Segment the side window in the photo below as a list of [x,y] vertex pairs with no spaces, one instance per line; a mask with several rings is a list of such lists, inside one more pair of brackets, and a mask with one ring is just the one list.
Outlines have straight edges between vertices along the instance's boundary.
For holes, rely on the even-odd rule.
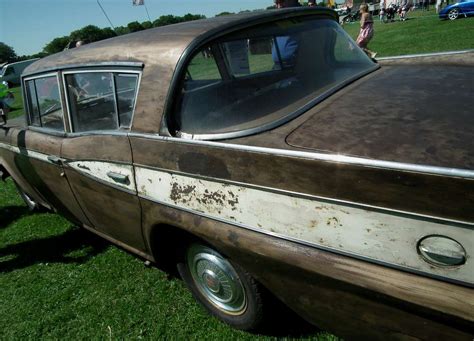
[[64,131],[63,111],[61,101],[57,77],[55,76],[50,76],[26,81],[27,100],[31,125],[59,131]]
[[68,101],[72,122],[72,128],[74,132],[80,132],[102,130],[116,130],[129,128],[134,107],[138,82],[138,75],[134,74],[106,72],[86,72],[82,73],[66,74],[65,79]]
[[130,127],[134,106],[135,104],[136,92],[138,85],[138,75],[134,74],[115,74],[115,84],[116,88],[117,96],[119,119],[119,123],[121,128]]

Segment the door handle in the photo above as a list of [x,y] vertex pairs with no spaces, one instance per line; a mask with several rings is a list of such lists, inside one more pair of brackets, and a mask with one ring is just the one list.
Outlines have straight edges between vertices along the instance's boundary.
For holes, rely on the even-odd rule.
[[63,164],[62,163],[62,159],[58,157],[53,155],[48,155],[50,156],[47,156],[48,161],[49,161],[54,164],[59,165]]
[[121,174],[115,172],[109,171],[108,173],[107,171],[107,176],[116,182],[121,184],[128,185],[130,184],[129,176]]

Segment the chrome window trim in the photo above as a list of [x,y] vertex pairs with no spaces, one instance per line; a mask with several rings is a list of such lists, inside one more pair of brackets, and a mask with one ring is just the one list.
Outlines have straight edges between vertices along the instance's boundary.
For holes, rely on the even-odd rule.
[[268,154],[272,155],[293,157],[339,163],[357,165],[376,168],[395,170],[417,173],[429,174],[470,179],[474,179],[474,170],[415,164],[392,161],[387,161],[376,159],[370,159],[340,154],[312,152],[264,147],[242,145],[223,142],[207,141],[192,139],[187,139],[149,134],[130,132],[128,135],[132,137],[138,137],[189,144],[193,144],[198,145],[228,149]]
[[[59,76],[59,71],[43,74],[35,76],[23,78],[24,96],[27,92],[26,82],[33,80],[52,77],[56,77],[56,79],[58,86],[59,99],[61,106],[62,111],[63,131],[61,132],[60,131],[48,128],[44,128],[42,125],[41,116],[41,111],[40,114],[40,120],[41,126],[35,126],[31,125],[31,116],[30,118],[31,109],[28,103],[27,96],[24,97],[24,103],[26,103],[25,109],[27,109],[27,120],[28,128],[35,127],[31,130],[41,129],[40,133],[41,132],[49,133],[50,134],[53,132],[65,134],[67,132],[66,119],[64,104],[62,98],[60,90],[61,84],[61,80]],[[35,85],[36,90],[36,82]]]
[[[66,109],[67,109],[70,128],[70,131],[67,133],[74,134],[89,133],[94,131],[82,132],[78,133],[74,132],[70,110],[70,105],[68,97],[67,86],[65,76],[69,74],[86,73],[105,73],[110,72],[114,77],[115,73],[136,74],[138,75],[137,86],[135,94],[133,110],[132,115],[130,122],[130,126],[126,127],[127,133],[132,127],[135,114],[135,110],[139,92],[140,88],[142,74],[142,70],[118,69],[110,69],[88,69],[74,70],[62,71],[62,78],[66,104]],[[115,100],[117,100],[116,96],[115,94]],[[119,115],[118,110],[117,111],[117,115]],[[96,132],[103,132],[101,131],[95,131]],[[117,130],[121,128],[119,127]],[[115,84],[114,87],[115,90]]]
[[468,53],[473,53],[474,49],[466,49],[468,50],[452,51],[441,52],[429,53],[415,54],[405,55],[395,56],[381,57],[376,59],[380,61],[386,60],[390,60],[407,59],[423,57],[434,57],[439,56],[454,55]]
[[113,68],[117,67],[130,68],[143,68],[145,63],[141,62],[122,61],[117,61],[115,62],[108,62],[90,63],[86,63],[66,65],[50,67],[45,68],[38,71],[34,71],[30,73],[24,75],[24,77],[29,77],[41,73],[54,71],[61,70],[66,70],[86,68]]

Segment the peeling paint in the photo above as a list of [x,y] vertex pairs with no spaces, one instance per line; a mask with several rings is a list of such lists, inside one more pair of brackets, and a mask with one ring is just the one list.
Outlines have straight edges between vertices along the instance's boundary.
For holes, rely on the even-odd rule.
[[[444,269],[437,267],[433,269],[418,256],[415,242],[425,235],[434,234],[445,235],[459,241],[465,241],[466,230],[458,227],[404,216],[337,203],[330,204],[313,199],[256,188],[232,184],[224,184],[216,180],[212,181],[145,168],[135,167],[136,180],[139,185],[139,195],[144,195],[158,202],[203,215],[209,218],[240,226],[271,233],[284,238],[288,238],[317,246],[322,246],[378,261],[397,265],[465,281],[473,282],[474,262],[466,263],[462,268]],[[474,244],[462,243],[468,254],[474,254]],[[152,186],[148,179],[154,180]]]

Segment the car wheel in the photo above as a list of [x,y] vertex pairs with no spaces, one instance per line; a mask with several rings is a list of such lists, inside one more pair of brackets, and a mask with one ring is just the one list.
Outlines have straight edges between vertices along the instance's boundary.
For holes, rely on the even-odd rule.
[[29,211],[34,212],[38,212],[42,210],[42,206],[38,203],[29,195],[15,182],[18,192],[20,196],[27,206]]
[[262,290],[258,283],[246,272],[237,265],[233,265],[230,261],[215,250],[202,244],[192,243],[185,250],[181,261],[178,265],[178,271],[195,298],[212,314],[235,328],[243,330],[254,330],[258,328],[263,320]]
[[450,20],[454,20],[458,18],[459,14],[459,10],[456,8],[451,9],[448,13],[448,17]]

